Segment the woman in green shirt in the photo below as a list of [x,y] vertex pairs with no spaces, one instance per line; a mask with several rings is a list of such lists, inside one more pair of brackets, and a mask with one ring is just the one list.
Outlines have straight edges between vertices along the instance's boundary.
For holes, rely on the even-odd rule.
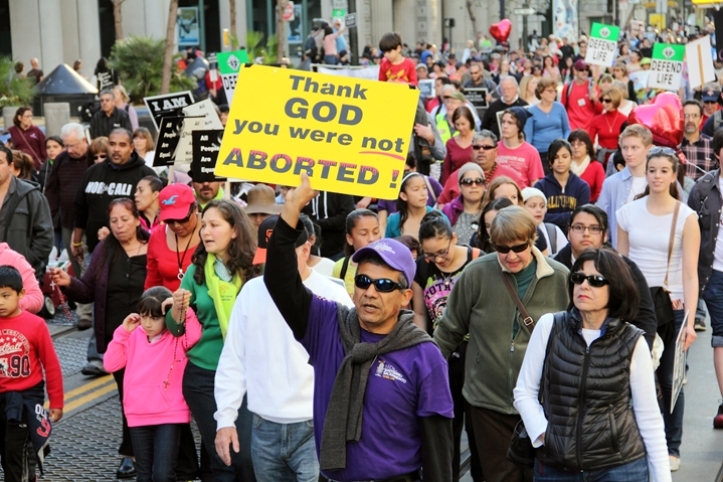
[[251,415],[244,401],[236,421],[241,447],[240,453],[232,452],[232,466],[226,466],[217,455],[214,446],[216,423],[213,416],[216,410],[214,395],[214,379],[232,308],[243,283],[261,273],[252,263],[256,247],[256,234],[249,218],[237,204],[226,200],[212,200],[203,210],[200,234],[201,241],[193,256],[193,261],[183,276],[180,289],[185,291],[183,307],[175,303],[166,316],[167,327],[175,336],[180,337],[185,333],[185,307],[192,306],[203,329],[200,341],[187,352],[188,361],[184,374],[182,392],[201,433],[203,444],[210,458],[214,481],[255,481],[250,454]]

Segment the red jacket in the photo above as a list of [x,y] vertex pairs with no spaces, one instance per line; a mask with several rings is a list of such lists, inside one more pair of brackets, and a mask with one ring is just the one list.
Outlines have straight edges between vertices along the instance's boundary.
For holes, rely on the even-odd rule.
[[12,126],[7,130],[11,135],[14,149],[21,151],[29,155],[33,158],[36,170],[39,170],[47,158],[47,154],[45,144],[45,137],[43,133],[37,126],[32,125],[26,130],[22,130],[16,126]]

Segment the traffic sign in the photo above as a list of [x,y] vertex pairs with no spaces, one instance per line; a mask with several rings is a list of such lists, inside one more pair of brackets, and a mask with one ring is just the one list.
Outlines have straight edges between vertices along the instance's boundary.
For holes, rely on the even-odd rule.
[[515,15],[528,16],[536,14],[536,9],[528,7],[526,8],[517,8],[513,10],[513,11]]
[[345,18],[345,22],[344,22],[347,28],[353,28],[357,26],[357,17],[356,13],[349,13],[351,14],[347,14]]

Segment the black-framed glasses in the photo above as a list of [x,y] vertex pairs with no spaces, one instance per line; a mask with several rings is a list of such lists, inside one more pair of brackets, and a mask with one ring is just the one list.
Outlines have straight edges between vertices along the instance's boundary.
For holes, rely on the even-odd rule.
[[586,275],[580,272],[570,274],[570,280],[573,284],[580,285],[586,280],[591,287],[599,288],[609,284],[609,281],[604,277],[600,275]]
[[466,186],[468,187],[474,185],[484,186],[485,182],[484,178],[477,178],[473,179],[469,178],[466,178],[460,181],[460,185]]
[[496,251],[503,254],[506,254],[512,251],[516,253],[521,253],[528,249],[530,245],[529,243],[524,243],[517,245],[512,246],[496,245],[494,246]]
[[446,249],[443,250],[436,253],[428,253],[424,252],[423,254],[424,258],[430,260],[434,260],[438,258],[447,256],[450,250],[452,245],[452,241],[450,240]]
[[384,293],[389,293],[397,290],[401,290],[405,289],[402,285],[390,279],[385,278],[377,279],[373,279],[368,276],[363,274],[359,274],[354,278],[355,286],[361,289],[366,290],[373,284],[377,292]]
[[613,101],[609,98],[602,98],[601,101],[603,103],[610,103]]
[[493,149],[497,146],[491,145],[493,146],[487,145],[477,145],[473,144],[472,147],[472,149],[476,151],[483,150],[488,151]]
[[582,233],[586,230],[593,234],[597,235],[603,233],[603,228],[597,225],[587,226],[580,224],[575,224],[569,227],[571,230],[577,233]]

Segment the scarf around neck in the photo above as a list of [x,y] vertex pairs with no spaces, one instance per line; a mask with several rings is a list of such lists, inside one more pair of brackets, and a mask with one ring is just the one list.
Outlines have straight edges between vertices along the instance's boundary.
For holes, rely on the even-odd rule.
[[361,437],[363,404],[368,378],[372,363],[377,356],[427,342],[433,342],[432,338],[413,323],[414,313],[407,311],[402,311],[397,323],[391,332],[377,343],[361,342],[361,330],[356,309],[348,310],[339,304],[337,314],[340,336],[346,355],[338,370],[327,409],[322,435],[320,451],[320,466],[322,470],[332,471],[346,468],[346,441],[359,441]]
[[590,155],[587,155],[581,164],[579,164],[573,160],[570,167],[570,170],[579,177],[583,174],[589,165],[591,161]]
[[209,296],[213,300],[222,335],[225,338],[233,305],[242,285],[242,281],[238,273],[235,272],[230,282],[224,281],[216,274],[214,267],[216,259],[214,254],[208,253],[204,267],[204,274]]

